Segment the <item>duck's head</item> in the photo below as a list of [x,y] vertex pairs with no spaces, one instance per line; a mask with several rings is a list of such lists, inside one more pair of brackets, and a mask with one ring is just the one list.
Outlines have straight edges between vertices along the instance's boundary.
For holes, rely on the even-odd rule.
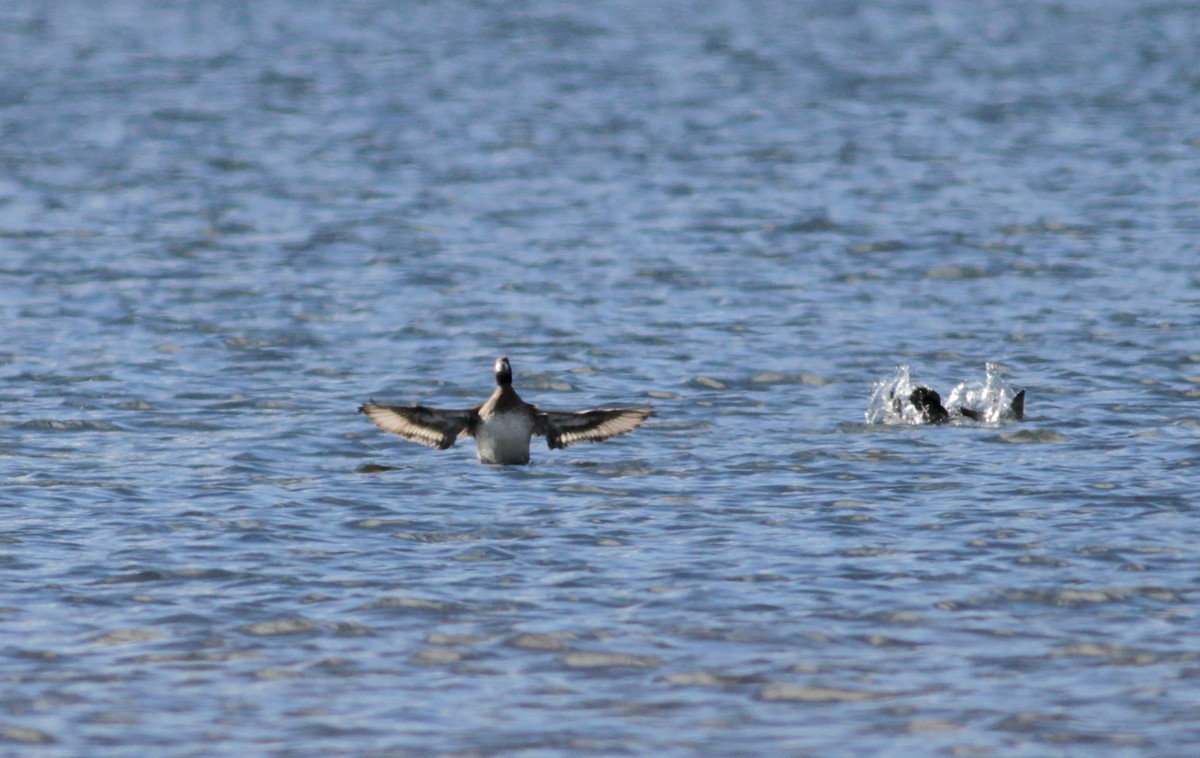
[[949,419],[949,414],[942,405],[940,395],[930,387],[919,386],[910,393],[910,401],[922,415],[926,422],[939,423]]
[[941,405],[940,395],[934,390],[928,387],[920,386],[913,390],[910,396],[911,400],[916,407],[923,410]]
[[512,381],[512,370],[508,359],[505,355],[496,359],[494,366],[494,371],[497,384],[501,386],[511,385]]

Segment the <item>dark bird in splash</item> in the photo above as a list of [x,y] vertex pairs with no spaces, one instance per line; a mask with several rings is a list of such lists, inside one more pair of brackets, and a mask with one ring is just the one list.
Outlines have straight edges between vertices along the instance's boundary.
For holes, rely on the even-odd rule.
[[[952,415],[942,404],[940,396],[934,389],[924,386],[918,386],[910,394],[908,399],[920,414],[921,422],[927,424],[940,424],[948,422]],[[1024,417],[1025,390],[1021,389],[1012,400],[1009,410],[1013,419],[1021,421]],[[982,412],[965,407],[959,407],[957,411],[959,415],[977,421],[984,421]]]

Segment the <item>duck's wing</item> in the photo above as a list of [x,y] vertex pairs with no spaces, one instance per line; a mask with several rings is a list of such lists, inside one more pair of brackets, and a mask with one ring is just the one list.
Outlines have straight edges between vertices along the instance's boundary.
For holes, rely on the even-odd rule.
[[385,431],[399,435],[407,439],[432,448],[447,449],[455,444],[456,439],[472,435],[478,421],[478,408],[462,410],[446,410],[415,406],[404,407],[379,405],[371,402],[360,406],[359,411],[367,416],[376,426]]
[[1011,408],[1015,419],[1020,420],[1024,420],[1025,410],[1025,390],[1021,389],[1015,396],[1011,404]]
[[560,449],[579,442],[600,442],[609,438],[633,431],[649,417],[655,415],[654,409],[647,407],[635,408],[606,408],[575,411],[536,411],[534,434],[546,436],[549,449]]

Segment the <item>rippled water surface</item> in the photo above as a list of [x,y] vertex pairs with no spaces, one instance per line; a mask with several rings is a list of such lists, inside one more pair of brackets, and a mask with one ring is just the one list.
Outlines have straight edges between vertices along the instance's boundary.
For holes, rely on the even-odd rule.
[[[1200,379],[1200,19],[1187,2],[818,2],[181,2],[17,0],[0,8],[0,610],[0,753],[34,755],[165,754],[1191,755],[1200,739],[1200,519],[1196,498]],[[551,409],[653,403],[659,415],[628,437],[552,452],[537,444],[529,467],[479,466],[469,440],[441,453],[380,432],[354,410],[365,399],[461,408],[484,400],[498,354],[510,355],[523,396]],[[942,393],[982,378],[988,361],[1027,393],[1025,422],[930,427],[864,424],[872,384],[901,364]]]

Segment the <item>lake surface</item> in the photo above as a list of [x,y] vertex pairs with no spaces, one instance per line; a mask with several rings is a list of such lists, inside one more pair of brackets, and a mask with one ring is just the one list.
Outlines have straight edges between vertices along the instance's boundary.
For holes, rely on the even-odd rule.
[[[1189,756],[1200,741],[1200,526],[1196,464],[1200,449],[1200,15],[1181,2],[619,2],[100,2],[15,0],[0,10],[0,673],[0,753],[8,755],[706,755]],[[490,393],[492,360],[509,355],[522,396],[551,409],[653,404],[659,415],[628,437],[552,452],[536,439],[530,467],[480,466],[470,440],[441,453],[380,432],[355,410],[363,400],[467,408]],[[984,379],[987,362],[1026,397],[1026,421],[920,426],[865,423],[873,386],[902,367],[941,392]]]

